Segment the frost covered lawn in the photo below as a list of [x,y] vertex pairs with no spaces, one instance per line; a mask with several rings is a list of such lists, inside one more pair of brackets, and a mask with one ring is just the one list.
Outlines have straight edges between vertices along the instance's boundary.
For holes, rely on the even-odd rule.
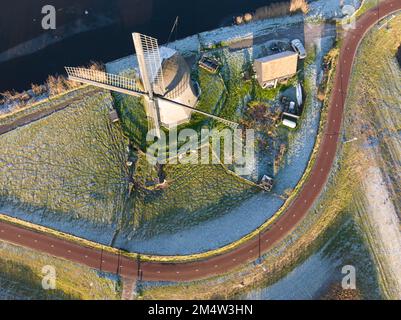
[[144,181],[139,180],[152,170],[142,155],[137,162],[137,169],[142,171],[137,174],[136,181],[140,183],[136,191],[132,193],[126,219],[127,223],[123,231],[129,234],[129,238],[133,236],[137,238],[148,237],[163,233],[170,233],[182,230],[192,225],[198,224],[203,221],[223,215],[260,190],[242,181],[230,174],[220,165],[192,165],[188,164],[166,165],[163,169],[170,186],[163,190],[150,190],[144,187]]
[[401,234],[400,230],[401,188],[401,174],[400,170],[401,150],[400,130],[401,126],[401,71],[395,57],[396,52],[401,42],[401,16],[397,15],[389,24],[389,31],[385,26],[379,30],[376,26],[367,36],[361,45],[354,71],[348,103],[347,103],[350,116],[345,119],[348,127],[347,134],[347,139],[358,138],[353,144],[367,162],[366,168],[360,176],[362,193],[357,200],[357,210],[361,220],[365,227],[366,234],[379,271],[383,290],[388,298],[401,299]]
[[[121,295],[121,291],[119,282],[117,278],[107,274],[103,274],[89,268],[64,260],[52,257],[21,247],[9,244],[5,242],[0,242],[0,300],[20,300],[73,299],[119,299]],[[42,268],[49,265],[54,267],[56,272],[56,290],[42,290],[42,281],[43,277]]]
[[27,214],[39,209],[58,214],[60,219],[82,219],[97,223],[109,224],[114,221],[116,212],[121,208],[126,190],[125,140],[118,126],[111,125],[108,116],[112,101],[109,93],[96,93],[73,103],[67,108],[50,116],[0,136],[0,205],[19,208]]

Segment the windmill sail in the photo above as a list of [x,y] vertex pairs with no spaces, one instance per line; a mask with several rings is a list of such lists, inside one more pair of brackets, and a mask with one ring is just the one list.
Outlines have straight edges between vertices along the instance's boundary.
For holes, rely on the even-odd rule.
[[152,98],[154,92],[155,93],[160,95],[164,95],[166,90],[163,77],[162,64],[159,48],[158,44],[157,39],[141,34],[137,33],[133,33],[133,39],[137,57],[142,80],[145,88]]
[[142,96],[146,93],[142,92],[137,86],[136,81],[137,80],[113,74],[108,73],[101,71],[83,68],[71,67],[65,67],[69,80],[88,84],[92,85],[106,89],[115,91],[126,94],[137,94],[137,96]]
[[[133,79],[100,71],[81,68],[66,67],[69,80],[80,82],[118,92],[139,97],[143,97],[147,116],[149,129],[154,129],[156,136],[160,137],[160,128],[161,120],[164,127],[170,128],[170,125],[177,125],[179,121],[183,119],[187,121],[190,117],[192,111],[214,119],[236,129],[238,124],[234,122],[200,110],[196,109],[196,104],[199,98],[195,94],[190,83],[190,72],[183,58],[180,58],[175,52],[170,56],[163,65],[157,39],[138,33],[132,34],[143,86],[144,89],[139,89],[135,79]],[[167,88],[165,84],[165,78],[167,83]],[[183,109],[187,111],[182,112]]]
[[237,128],[238,124],[234,122],[217,116],[178,102],[170,100],[169,97],[164,97],[157,94],[151,99],[149,94],[139,90],[134,79],[124,77],[117,75],[107,73],[100,71],[82,68],[69,67],[65,67],[69,80],[87,84],[102,88],[121,93],[140,97],[144,97],[145,107],[148,118],[152,121],[151,125],[152,129],[156,129],[158,137],[160,132],[158,106],[157,104],[159,100],[168,102],[171,104],[166,106],[176,105],[181,107],[190,109],[192,111],[214,119],[227,125],[233,128]]
[[162,65],[157,39],[138,33],[133,33],[133,39],[137,57],[143,85],[149,95],[147,99],[145,97],[146,111],[147,111],[149,128],[156,130],[156,135],[160,137],[160,120],[158,106],[156,100],[154,100],[154,94],[164,95],[166,90],[164,83]]

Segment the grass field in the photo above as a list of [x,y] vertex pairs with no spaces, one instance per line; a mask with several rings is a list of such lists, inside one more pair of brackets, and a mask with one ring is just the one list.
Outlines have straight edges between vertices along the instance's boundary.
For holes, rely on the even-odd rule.
[[401,253],[400,219],[401,201],[401,173],[399,169],[401,158],[401,142],[400,138],[401,128],[401,69],[396,60],[396,52],[401,43],[401,15],[398,15],[388,23],[388,29],[385,25],[379,29],[376,27],[367,35],[360,48],[359,55],[354,70],[348,103],[348,115],[345,119],[347,126],[347,139],[359,138],[353,145],[362,153],[361,157],[370,163],[365,171],[358,176],[361,182],[361,192],[355,195],[355,211],[364,229],[366,239],[374,256],[377,269],[380,275],[380,284],[386,298],[400,299],[401,293],[400,261]]
[[179,231],[186,227],[196,224],[211,218],[215,218],[223,214],[257,192],[258,189],[227,173],[221,165],[193,165],[187,164],[165,165],[164,170],[169,186],[162,190],[148,190],[143,184],[158,175],[145,159],[145,155],[141,155],[137,162],[135,179],[139,184],[138,188],[132,193],[130,200],[130,209],[125,220],[127,229],[136,229],[136,234],[146,238],[159,233]]
[[[118,279],[74,263],[64,260],[48,256],[28,249],[3,242],[0,242],[0,299],[36,299],[42,300],[51,299],[113,299],[120,299],[121,295],[121,286]],[[54,266],[56,273],[56,288],[53,290],[44,290],[42,287],[42,280],[44,275],[41,270],[45,266]]]
[[[369,34],[360,49],[361,54],[355,67],[351,89],[352,93],[348,102],[354,112],[353,116],[362,119],[361,126],[350,126],[347,132],[349,139],[356,136],[367,140],[365,147],[378,147],[382,161],[382,168],[388,175],[392,182],[393,193],[396,207],[400,217],[401,207],[401,174],[399,167],[401,160],[401,145],[400,141],[401,127],[401,118],[400,114],[401,106],[401,72],[395,56],[398,48],[401,44],[401,17],[399,15],[389,23],[390,31],[384,27],[377,31]],[[348,118],[347,122],[354,123],[353,118]]]
[[41,209],[59,213],[67,218],[80,218],[99,223],[109,223],[113,221],[116,212],[122,205],[127,186],[127,171],[125,167],[126,155],[126,142],[118,125],[112,125],[109,120],[108,115],[112,102],[110,94],[99,92],[84,98],[79,102],[75,102],[67,108],[48,117],[0,136],[0,200],[3,205],[11,204],[22,208],[26,211]]

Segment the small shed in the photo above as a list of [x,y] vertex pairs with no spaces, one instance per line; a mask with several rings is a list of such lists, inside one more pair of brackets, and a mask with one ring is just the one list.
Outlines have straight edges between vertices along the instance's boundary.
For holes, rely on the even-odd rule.
[[256,77],[259,83],[263,88],[272,87],[272,86],[276,87],[278,82],[284,81],[294,76],[297,72],[298,55],[296,52],[288,51],[284,51],[279,53],[260,58],[254,61],[254,68],[256,73]]

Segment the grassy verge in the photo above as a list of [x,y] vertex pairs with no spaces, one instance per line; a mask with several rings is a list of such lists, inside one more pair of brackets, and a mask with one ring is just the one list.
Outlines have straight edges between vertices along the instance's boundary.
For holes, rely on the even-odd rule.
[[[4,242],[0,242],[0,277],[1,289],[0,296],[4,295],[6,299],[107,299],[120,299],[121,295],[119,281],[105,274],[100,274],[96,271],[83,266],[35,252],[31,250],[13,245]],[[56,288],[53,290],[43,290],[42,285],[43,274],[41,269],[45,266],[54,266],[56,273]]]
[[[388,190],[389,196],[388,200],[394,205],[395,211],[400,218],[401,184],[401,175],[398,169],[401,158],[401,152],[399,146],[399,137],[401,125],[401,119],[399,115],[401,108],[400,91],[401,83],[400,70],[395,57],[398,47],[401,42],[401,15],[397,15],[388,25],[390,29],[377,27],[368,34],[360,47],[358,59],[355,66],[350,88],[350,93],[347,103],[349,107],[347,119],[348,126],[346,132],[348,140],[357,137],[359,142],[355,142],[363,153],[365,158],[371,159],[371,167],[379,169],[380,174],[384,180],[384,188]],[[397,272],[392,259],[396,254],[387,254],[388,247],[398,242],[392,238],[386,238],[386,233],[380,232],[379,224],[388,219],[388,207],[383,206],[382,213],[384,221],[375,221],[370,206],[376,199],[368,199],[362,194],[354,200],[359,221],[365,232],[365,237],[375,258],[376,266],[380,276],[380,282],[382,290],[387,298],[398,298],[397,285]],[[369,176],[361,175],[366,187],[370,183]]]

